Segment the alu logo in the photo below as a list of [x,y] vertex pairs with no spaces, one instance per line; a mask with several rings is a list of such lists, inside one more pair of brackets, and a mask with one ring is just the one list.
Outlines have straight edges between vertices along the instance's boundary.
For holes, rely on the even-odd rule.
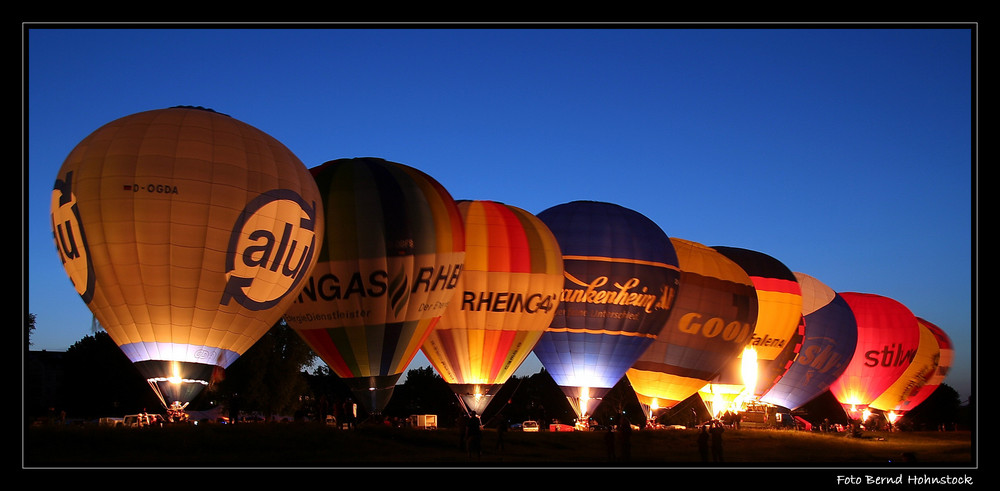
[[[250,310],[262,310],[270,308],[278,303],[302,281],[312,263],[316,247],[316,206],[307,202],[295,191],[284,189],[276,189],[261,194],[247,205],[232,228],[226,260],[226,272],[228,280],[220,302],[224,306],[232,300]],[[274,288],[275,284],[284,288]]]
[[73,171],[66,172],[65,178],[56,180],[52,193],[51,220],[56,249],[66,270],[78,293],[85,303],[89,304],[93,298],[95,287],[95,273],[84,228],[81,220],[76,198],[72,191]]

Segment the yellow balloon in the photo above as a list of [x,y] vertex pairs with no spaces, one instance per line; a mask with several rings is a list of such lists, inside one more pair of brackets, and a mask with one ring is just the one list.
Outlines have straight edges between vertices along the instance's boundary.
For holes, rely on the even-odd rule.
[[225,369],[276,323],[294,299],[314,265],[322,238],[323,220],[318,189],[309,171],[289,149],[262,131],[226,115],[202,108],[175,107],[132,114],[104,125],[80,142],[64,161],[53,189],[51,215],[56,248],[74,287],[115,342],[143,374],[165,404],[190,401],[219,369]]
[[469,409],[481,415],[495,394],[526,359],[554,317],[564,282],[561,250],[552,232],[534,215],[518,207],[486,200],[470,200],[456,203],[465,224],[465,264],[456,286],[457,291],[438,323],[422,345],[422,351],[437,371]]
[[901,376],[880,395],[870,403],[869,407],[886,411],[899,410],[910,396],[919,392],[922,387],[928,383],[937,371],[939,365],[941,349],[938,339],[929,327],[918,319],[919,337],[917,348],[913,353],[908,366]]

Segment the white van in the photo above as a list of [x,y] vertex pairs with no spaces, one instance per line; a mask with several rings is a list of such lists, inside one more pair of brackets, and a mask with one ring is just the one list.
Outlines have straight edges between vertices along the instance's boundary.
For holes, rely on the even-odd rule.
[[522,431],[527,432],[539,432],[539,425],[537,421],[530,420],[522,422]]

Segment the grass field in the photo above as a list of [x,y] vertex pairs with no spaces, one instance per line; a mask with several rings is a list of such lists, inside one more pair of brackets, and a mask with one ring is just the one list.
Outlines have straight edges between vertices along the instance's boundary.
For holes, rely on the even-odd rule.
[[[27,428],[24,433],[23,468],[209,467],[238,468],[353,467],[551,467],[697,467],[719,465],[702,463],[697,447],[695,430],[648,430],[631,432],[629,458],[624,458],[620,438],[616,443],[615,460],[609,456],[603,432],[505,432],[502,450],[496,447],[498,435],[493,429],[484,431],[481,456],[470,456],[460,446],[457,429],[421,430],[383,427],[362,427],[352,430],[339,430],[316,424],[277,423],[273,424],[210,425],[133,429],[81,426]],[[971,432],[920,432],[866,433],[860,438],[839,434],[774,430],[727,430],[724,435],[725,466],[775,467],[802,466],[842,468],[872,466],[940,466],[955,468],[975,466]]]

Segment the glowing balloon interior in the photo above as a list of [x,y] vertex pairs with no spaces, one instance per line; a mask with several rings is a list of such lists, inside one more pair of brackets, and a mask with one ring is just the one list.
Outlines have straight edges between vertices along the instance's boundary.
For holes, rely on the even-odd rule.
[[563,261],[557,241],[548,228],[535,216],[517,207],[490,201],[458,201],[458,207],[464,220],[466,239],[465,263],[456,287],[457,294],[422,346],[423,352],[437,371],[463,401],[467,409],[481,415],[494,394],[509,378],[529,355],[555,314],[563,284]]
[[841,294],[854,313],[858,328],[858,339],[855,351],[843,374],[831,385],[830,390],[851,418],[860,418],[863,411],[897,380],[901,377],[916,354],[920,336],[916,318],[909,309],[897,301],[883,296],[864,293],[846,292]]
[[764,253],[740,248],[716,246],[715,250],[738,264],[748,275],[754,284],[757,297],[758,307],[753,338],[748,344],[757,360],[757,371],[752,385],[746,385],[742,356],[727,365],[713,381],[701,391],[703,400],[726,400],[729,404],[739,405],[748,400],[758,399],[769,391],[787,371],[801,348],[804,330],[801,289],[792,271],[778,260]]
[[465,253],[465,235],[460,213],[452,197],[443,186],[425,173],[409,166],[376,158],[355,158],[330,161],[311,169],[321,193],[326,222],[326,234],[316,268],[306,281],[302,293],[286,313],[285,320],[336,374],[345,380],[369,411],[380,413],[389,400],[396,382],[413,358],[452,299],[462,272]]
[[729,363],[739,355],[752,336],[757,316],[757,297],[752,281],[741,267],[715,250],[698,243],[676,238],[670,238],[677,255],[680,269],[680,284],[675,302],[666,326],[627,372],[627,376],[640,402],[647,411],[670,408],[694,394],[711,380]]
[[176,107],[138,113],[107,123],[80,142],[63,162],[53,190],[51,214],[56,248],[74,287],[102,326],[146,378],[164,405],[190,402],[220,369],[226,368],[276,323],[302,287],[302,280],[314,266],[323,231],[318,189],[308,170],[291,151],[265,133],[231,117],[202,108]]
[[550,326],[536,345],[534,353],[566,395],[577,415],[581,417],[591,414],[602,398],[621,378],[665,326],[674,303],[679,281],[679,270],[676,252],[663,230],[642,214],[615,204],[590,201],[576,201],[551,207],[537,215],[555,235],[563,255],[565,279],[559,306]]

